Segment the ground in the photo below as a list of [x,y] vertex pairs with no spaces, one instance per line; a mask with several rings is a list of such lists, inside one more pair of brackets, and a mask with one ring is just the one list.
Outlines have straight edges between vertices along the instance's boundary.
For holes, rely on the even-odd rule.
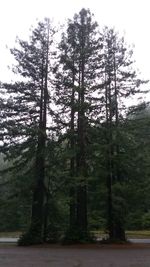
[[91,245],[69,246],[71,247],[51,245],[28,247],[17,247],[16,245],[0,244],[0,267],[150,267],[150,244],[146,244],[118,245]]

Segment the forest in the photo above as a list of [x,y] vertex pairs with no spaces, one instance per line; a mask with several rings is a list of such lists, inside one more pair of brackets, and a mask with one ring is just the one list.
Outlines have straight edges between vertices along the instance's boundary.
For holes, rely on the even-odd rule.
[[45,242],[55,243],[60,241],[65,244],[92,242],[94,238],[94,231],[101,230],[107,231],[107,242],[123,242],[127,240],[125,230],[150,229],[150,111],[149,102],[142,101],[141,95],[146,95],[149,90],[143,89],[148,84],[147,80],[141,79],[134,60],[133,48],[126,43],[125,38],[113,29],[106,26],[101,29],[90,10],[84,8],[71,19],[68,19],[67,24],[60,28],[53,25],[52,21],[46,18],[30,31],[30,36],[28,41],[17,38],[15,48],[9,49],[16,63],[11,67],[16,78],[13,82],[0,81],[0,221],[0,231],[22,231],[18,244],[23,245],[39,244]]

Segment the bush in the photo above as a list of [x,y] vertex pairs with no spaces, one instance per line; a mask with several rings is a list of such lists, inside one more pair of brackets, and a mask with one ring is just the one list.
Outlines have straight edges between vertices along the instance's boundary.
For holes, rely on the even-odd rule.
[[144,215],[140,212],[134,212],[136,213],[131,213],[127,216],[126,221],[126,229],[131,230],[139,230],[143,229],[142,219],[142,215]]
[[60,240],[61,236],[61,230],[59,225],[55,223],[49,223],[49,224],[46,230],[45,237],[44,237],[46,242],[49,243],[56,243]]
[[142,225],[143,229],[145,229],[149,230],[150,228],[150,211],[146,213],[142,216]]
[[75,229],[70,229],[67,231],[66,232],[62,240],[62,244],[66,245],[75,244],[80,244],[91,243],[95,242],[95,238],[94,237],[89,231],[87,232],[80,231],[79,229],[73,228]]

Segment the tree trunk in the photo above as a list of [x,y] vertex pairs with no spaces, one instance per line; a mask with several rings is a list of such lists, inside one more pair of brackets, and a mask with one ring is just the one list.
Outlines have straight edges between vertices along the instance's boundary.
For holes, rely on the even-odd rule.
[[46,134],[47,112],[48,90],[47,86],[48,76],[48,65],[49,43],[49,28],[48,31],[48,37],[46,47],[46,54],[43,46],[43,57],[42,74],[41,87],[40,108],[40,117],[39,121],[38,140],[36,155],[35,168],[35,186],[33,194],[32,212],[31,223],[30,231],[32,235],[33,241],[33,243],[40,243],[44,241],[44,233],[47,229],[44,229],[44,223],[46,214],[44,214],[44,205],[46,193],[45,182],[45,154],[46,138]]
[[[116,68],[116,56],[114,51],[114,84],[115,90],[114,94],[115,98],[115,129],[116,135],[115,133],[116,138],[115,143],[115,150],[116,156],[115,167],[116,181],[120,183],[121,181],[120,163],[120,158],[119,156],[120,152],[119,129],[118,130],[119,124],[119,119],[118,102],[118,98],[117,85]],[[124,241],[126,240],[125,233],[123,218],[119,219],[119,214],[114,223],[114,231],[115,239],[118,240]]]
[[85,148],[85,106],[84,108],[85,102],[85,98],[84,100],[85,94],[85,83],[84,78],[85,80],[85,73],[84,75],[85,69],[85,61],[84,56],[85,58],[84,45],[85,47],[84,33],[82,33],[82,43],[81,56],[79,69],[81,80],[80,78],[79,85],[79,101],[78,122],[78,151],[79,149],[77,156],[77,171],[79,178],[78,186],[77,191],[77,223],[79,231],[81,235],[81,238],[86,238],[87,236],[87,200],[86,169]]
[[[114,237],[114,226],[113,207],[112,191],[113,173],[113,153],[112,126],[112,119],[111,100],[111,88],[109,83],[108,87],[106,83],[105,95],[106,103],[106,128],[107,132],[106,135],[107,136],[106,141],[107,149],[106,158],[107,156],[106,163],[106,168],[108,173],[107,176],[107,190],[108,194],[107,203],[108,203],[107,207],[108,211],[107,222],[108,231],[109,235],[109,239],[112,240]],[[105,84],[106,82],[106,76],[105,78]],[[109,74],[109,78],[110,80],[110,76]]]
[[70,143],[71,151],[72,155],[70,161],[70,173],[71,179],[70,196],[70,230],[75,229],[76,225],[76,185],[74,184],[75,170],[75,154],[74,156],[75,150],[75,127],[74,123],[75,111],[74,107],[75,103],[75,93],[74,86],[75,76],[74,65],[74,61],[73,63],[73,67],[72,76],[73,74],[72,81],[72,88],[71,105],[71,127],[70,125],[71,130]]
[[[114,93],[112,94],[111,82],[107,88],[107,85],[106,88],[105,96],[106,102],[106,115],[107,143],[107,165],[106,167],[108,171],[107,179],[108,201],[108,225],[109,239],[112,241],[118,240],[123,241],[125,241],[125,233],[123,223],[118,213],[115,209],[114,205],[114,201],[113,186],[116,182],[120,182],[120,171],[119,148],[119,144],[118,127],[119,121],[118,98],[117,86],[116,69],[115,54],[114,52],[113,65],[113,75],[114,89]],[[111,81],[112,77],[111,78],[112,75],[109,69],[107,71],[108,75],[108,79]],[[115,106],[113,101],[113,103],[112,102],[112,97],[115,102]],[[105,77],[105,81],[106,79],[107,77]]]

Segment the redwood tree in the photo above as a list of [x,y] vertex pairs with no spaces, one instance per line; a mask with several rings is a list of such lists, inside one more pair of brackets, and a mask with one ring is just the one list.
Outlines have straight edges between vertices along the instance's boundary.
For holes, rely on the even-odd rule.
[[[89,10],[82,9],[79,14],[75,14],[74,19],[68,21],[67,32],[62,34],[62,40],[60,46],[60,64],[57,70],[56,90],[55,101],[59,106],[60,104],[59,121],[65,128],[68,134],[68,137],[71,155],[70,160],[70,177],[73,182],[70,183],[70,231],[74,232],[72,238],[80,240],[87,238],[88,234],[87,209],[87,197],[88,171],[87,157],[88,155],[87,150],[88,130],[91,124],[95,119],[95,112],[94,93],[99,86],[99,82],[95,80],[98,75],[100,67],[100,50],[102,47],[101,38],[98,32],[98,27],[97,23],[93,21],[93,17]],[[62,110],[66,112],[62,114]]]
[[[124,182],[123,163],[121,159],[121,141],[123,134],[122,128],[123,120],[125,116],[126,108],[125,110],[124,100],[132,95],[134,95],[139,92],[139,87],[144,81],[139,80],[133,66],[133,61],[132,57],[133,51],[128,48],[125,43],[124,38],[120,38],[116,32],[112,29],[105,28],[104,33],[104,74],[103,78],[105,81],[105,105],[106,131],[106,158],[107,178],[108,200],[108,226],[109,236],[110,240],[120,240],[125,241],[125,230],[124,228],[125,216],[124,212],[125,210],[124,206],[120,206],[121,204],[117,203],[117,199],[121,198],[120,194],[114,189],[117,188],[117,184],[121,186]],[[122,199],[122,205],[127,201]]]
[[50,24],[49,19],[45,19],[44,22],[39,22],[37,28],[33,29],[32,33],[28,42],[17,39],[17,48],[11,49],[12,54],[16,60],[16,64],[13,69],[16,74],[20,75],[20,81],[9,84],[4,83],[2,87],[7,93],[8,98],[5,99],[3,107],[7,115],[8,121],[4,120],[3,142],[4,142],[3,150],[8,158],[13,158],[13,163],[14,167],[31,169],[33,179],[32,186],[33,194],[31,218],[29,229],[20,239],[19,244],[26,244],[39,243],[43,241],[44,205],[46,191],[45,180],[45,162],[46,158],[45,151],[47,135],[47,116],[50,99],[50,78],[51,66],[50,62],[53,39],[54,31]]

